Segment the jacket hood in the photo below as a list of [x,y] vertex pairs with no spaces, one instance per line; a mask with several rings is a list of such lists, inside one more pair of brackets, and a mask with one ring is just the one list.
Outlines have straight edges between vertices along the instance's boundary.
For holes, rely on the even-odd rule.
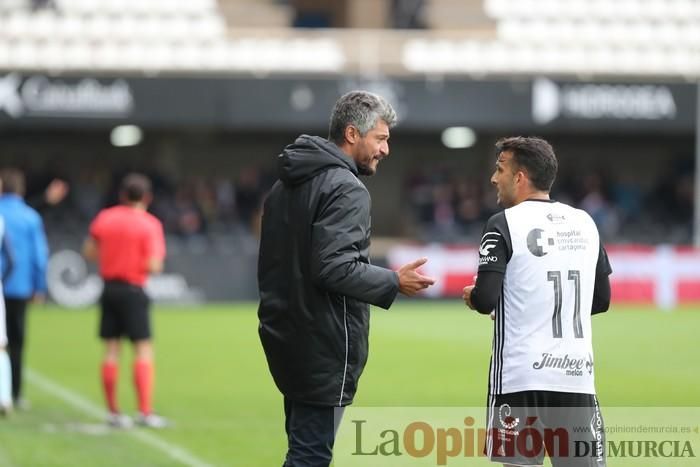
[[341,167],[350,170],[353,174],[358,175],[357,167],[353,159],[344,153],[338,146],[324,138],[316,136],[300,135],[293,144],[287,146],[278,157],[278,172],[280,180],[286,185],[299,185],[314,177],[320,173],[334,167]]

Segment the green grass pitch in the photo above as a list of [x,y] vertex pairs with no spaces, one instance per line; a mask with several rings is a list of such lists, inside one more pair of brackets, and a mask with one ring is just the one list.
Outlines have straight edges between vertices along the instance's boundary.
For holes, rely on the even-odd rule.
[[[281,397],[270,378],[258,339],[255,304],[228,304],[185,308],[156,307],[154,315],[157,368],[155,408],[174,422],[173,427],[157,432],[141,430],[117,431],[106,430],[95,408],[103,409],[98,371],[102,348],[95,336],[98,313],[94,310],[65,310],[49,306],[33,306],[30,312],[26,361],[32,372],[25,383],[32,410],[17,412],[0,421],[0,467],[166,466],[185,465],[177,459],[189,459],[189,465],[212,466],[281,466],[285,448]],[[458,302],[400,301],[390,311],[372,310],[370,356],[355,403],[364,406],[480,406],[484,405],[492,325],[489,318],[470,312]],[[597,388],[602,406],[700,406],[700,355],[697,334],[700,327],[700,310],[686,308],[667,313],[651,309],[614,307],[608,314],[593,317]],[[119,391],[123,411],[133,413],[136,405],[131,382],[131,352],[127,345],[123,355]],[[165,453],[170,449],[177,451],[174,457]]]

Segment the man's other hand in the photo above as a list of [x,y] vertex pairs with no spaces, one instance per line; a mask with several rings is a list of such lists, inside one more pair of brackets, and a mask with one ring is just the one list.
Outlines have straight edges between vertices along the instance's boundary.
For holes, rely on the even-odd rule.
[[473,285],[469,285],[463,288],[463,295],[462,297],[465,303],[470,309],[474,309],[474,308],[471,302],[471,293],[475,286]]
[[399,288],[400,292],[408,296],[412,296],[435,283],[435,279],[421,274],[416,270],[427,262],[427,258],[421,258],[413,262],[405,265],[398,270],[399,282]]

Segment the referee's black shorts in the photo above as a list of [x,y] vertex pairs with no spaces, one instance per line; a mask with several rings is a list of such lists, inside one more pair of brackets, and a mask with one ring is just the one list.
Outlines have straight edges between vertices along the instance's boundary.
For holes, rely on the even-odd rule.
[[102,339],[112,339],[127,337],[132,341],[146,340],[152,338],[149,309],[150,301],[143,288],[126,282],[110,280],[105,282],[104,289],[100,300],[101,308],[101,314],[99,334]]
[[534,390],[489,396],[489,407],[487,415],[487,435],[485,453],[493,462],[517,466],[542,466],[546,454],[550,459],[554,467],[606,467],[606,461],[604,424],[597,399],[594,394],[589,394]]

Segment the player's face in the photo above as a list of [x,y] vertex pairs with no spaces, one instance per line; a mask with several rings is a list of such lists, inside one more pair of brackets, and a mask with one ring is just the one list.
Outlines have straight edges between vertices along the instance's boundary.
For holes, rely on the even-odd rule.
[[388,126],[383,120],[378,120],[377,124],[364,137],[360,137],[357,144],[354,159],[358,167],[358,170],[361,175],[375,175],[377,168],[380,161],[389,155],[389,151],[388,140],[390,135]]
[[497,201],[498,205],[504,208],[513,207],[516,203],[516,172],[513,166],[513,154],[508,151],[499,153],[495,170],[491,178],[491,183],[496,187],[497,193]]

